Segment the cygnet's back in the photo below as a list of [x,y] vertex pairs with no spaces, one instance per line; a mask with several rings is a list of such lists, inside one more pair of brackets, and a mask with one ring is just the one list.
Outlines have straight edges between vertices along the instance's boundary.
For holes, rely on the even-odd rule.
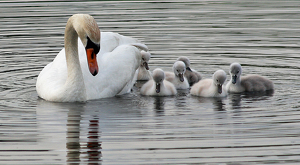
[[177,91],[174,85],[168,81],[165,80],[165,74],[163,70],[159,68],[158,68],[154,70],[152,76],[154,77],[151,79],[143,85],[140,91],[142,95],[157,96],[165,96],[174,95],[178,92]]
[[274,89],[274,85],[272,81],[266,78],[259,75],[255,75],[241,76],[242,70],[242,68],[240,64],[238,63],[232,63],[230,66],[230,70],[231,80],[227,83],[226,88],[227,91],[231,93],[251,92],[263,92],[267,91],[272,90]]
[[172,83],[173,83],[177,90],[178,89],[187,89],[189,88],[189,84],[187,80],[184,75],[184,74],[186,71],[186,67],[184,63],[185,62],[180,61],[176,61],[173,66],[173,72],[165,72],[166,76],[166,80],[171,82]]
[[226,91],[223,87],[223,85],[227,77],[225,71],[221,70],[217,70],[213,75],[213,79],[205,79],[200,81],[192,86],[191,90],[191,94],[196,96],[207,97],[223,97],[227,96],[227,92]]
[[189,83],[190,87],[191,86],[201,80],[202,78],[201,74],[195,70],[190,68],[190,62],[189,58],[188,58],[185,56],[182,56],[178,57],[177,61],[181,61],[185,63],[186,67],[186,73],[185,71],[184,75],[187,79]]

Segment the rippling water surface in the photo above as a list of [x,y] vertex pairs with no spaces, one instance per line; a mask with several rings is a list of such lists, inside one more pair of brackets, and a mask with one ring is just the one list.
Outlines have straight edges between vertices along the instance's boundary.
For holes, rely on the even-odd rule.
[[[70,2],[48,1],[35,1],[0,1],[0,8],[0,129],[0,164],[64,164],[68,163],[123,164],[298,164],[300,160],[300,101],[299,54],[300,26],[300,1],[292,1],[212,0],[175,2],[145,1],[126,2],[104,1],[80,1]],[[139,88],[135,87],[132,93],[117,97],[92,101],[82,104],[51,103],[38,98],[35,89],[37,75],[47,63],[51,62],[63,46],[64,28],[68,17],[76,13],[85,13],[93,15],[102,31],[111,31],[137,38],[149,46],[152,56],[150,63],[150,70],[160,67],[169,71],[177,57],[183,55],[191,59],[191,67],[200,72],[204,78],[210,78],[215,70],[222,69],[228,72],[230,63],[237,62],[242,63],[245,74],[259,74],[267,77],[275,83],[275,93],[266,95],[231,95],[223,99],[207,99],[191,96],[188,91],[180,91],[178,95],[173,97],[144,97],[140,95]]]

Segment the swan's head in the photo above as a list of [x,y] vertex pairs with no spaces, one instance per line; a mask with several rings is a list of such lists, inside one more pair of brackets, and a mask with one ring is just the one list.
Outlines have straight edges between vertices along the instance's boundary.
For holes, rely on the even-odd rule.
[[233,63],[230,65],[230,69],[229,72],[231,76],[232,82],[234,85],[237,81],[237,80],[240,76],[242,72],[242,68],[240,64],[238,63]]
[[185,66],[186,64],[186,70],[188,70],[192,72],[191,68],[190,67],[190,62],[189,58],[188,58],[184,56],[179,56],[181,57],[178,57],[177,61],[181,61],[184,62]]
[[218,93],[220,93],[221,95],[222,91],[222,85],[224,84],[227,77],[226,72],[223,70],[217,70],[213,75],[213,82],[218,88]]
[[184,80],[184,74],[186,70],[186,66],[184,62],[180,61],[176,61],[173,66],[173,70],[176,76],[180,78],[179,79],[182,83]]
[[141,66],[144,67],[148,70],[149,70],[149,68],[148,63],[151,57],[151,54],[148,52],[146,52],[142,50],[141,53],[142,57]]
[[160,86],[162,82],[163,82],[165,78],[165,74],[163,70],[159,68],[155,69],[153,72],[153,76],[152,74],[153,78],[154,82],[155,80],[156,89],[156,93],[160,93]]
[[98,26],[96,22],[93,17],[87,14],[76,14],[69,18],[68,24],[69,22],[73,23],[73,26],[78,35],[78,36],[81,40],[86,50],[87,58],[89,69],[92,75],[95,76],[98,72],[97,55],[100,50],[100,31]]

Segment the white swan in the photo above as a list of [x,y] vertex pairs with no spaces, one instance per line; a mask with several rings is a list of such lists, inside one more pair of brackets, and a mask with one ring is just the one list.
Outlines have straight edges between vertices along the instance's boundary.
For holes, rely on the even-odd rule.
[[251,92],[263,92],[274,89],[274,86],[272,81],[259,75],[255,75],[241,76],[242,72],[242,68],[240,64],[238,63],[233,63],[230,65],[230,69],[229,72],[231,76],[231,80],[227,83],[226,88],[227,92],[232,93]]
[[[108,97],[112,97],[118,94],[124,93],[130,90],[134,81],[133,78],[136,70],[140,64],[141,58],[140,51],[137,47],[148,49],[145,45],[139,43],[135,43],[137,40],[114,33],[101,33],[101,44],[100,41],[100,31],[96,22],[90,15],[84,14],[76,14],[68,19],[65,31],[65,48],[61,50],[53,61],[44,67],[37,78],[36,89],[39,96],[45,100],[59,102],[68,102],[83,101]],[[133,43],[135,44],[128,44],[128,42]]]
[[190,87],[188,82],[184,74],[186,70],[186,66],[185,66],[184,62],[180,61],[176,61],[173,65],[173,72],[165,72],[166,78],[166,80],[171,82],[172,83],[173,83],[177,90],[178,89],[188,89]]
[[153,78],[145,83],[142,87],[140,91],[140,93],[143,95],[156,96],[167,96],[174,95],[178,92],[177,91],[174,85],[168,81],[165,80],[165,74],[163,70],[159,68],[158,68],[153,71]]
[[152,78],[151,73],[149,70],[149,68],[148,63],[151,57],[151,54],[149,52],[141,51],[142,59],[141,63],[137,71],[136,71],[137,76],[137,80],[148,80]]
[[217,70],[213,75],[213,79],[207,79],[201,80],[197,83],[192,86],[191,90],[191,94],[196,96],[209,97],[225,97],[227,96],[227,92],[226,91],[223,87],[223,85],[226,79],[226,74],[224,70]]
[[185,71],[184,75],[187,79],[189,83],[190,87],[191,86],[196,83],[202,79],[201,74],[195,70],[190,68],[190,62],[189,58],[188,58],[184,56],[181,56],[177,58],[177,61],[181,61],[185,63],[186,67],[186,73]]

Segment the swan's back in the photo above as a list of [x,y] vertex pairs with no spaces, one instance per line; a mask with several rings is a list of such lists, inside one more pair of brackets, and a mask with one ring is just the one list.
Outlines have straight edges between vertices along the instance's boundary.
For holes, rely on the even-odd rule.
[[246,76],[242,76],[241,79],[241,84],[244,88],[246,92],[263,92],[269,90],[273,90],[274,88],[273,82],[270,80],[264,77],[257,75],[250,75]]

